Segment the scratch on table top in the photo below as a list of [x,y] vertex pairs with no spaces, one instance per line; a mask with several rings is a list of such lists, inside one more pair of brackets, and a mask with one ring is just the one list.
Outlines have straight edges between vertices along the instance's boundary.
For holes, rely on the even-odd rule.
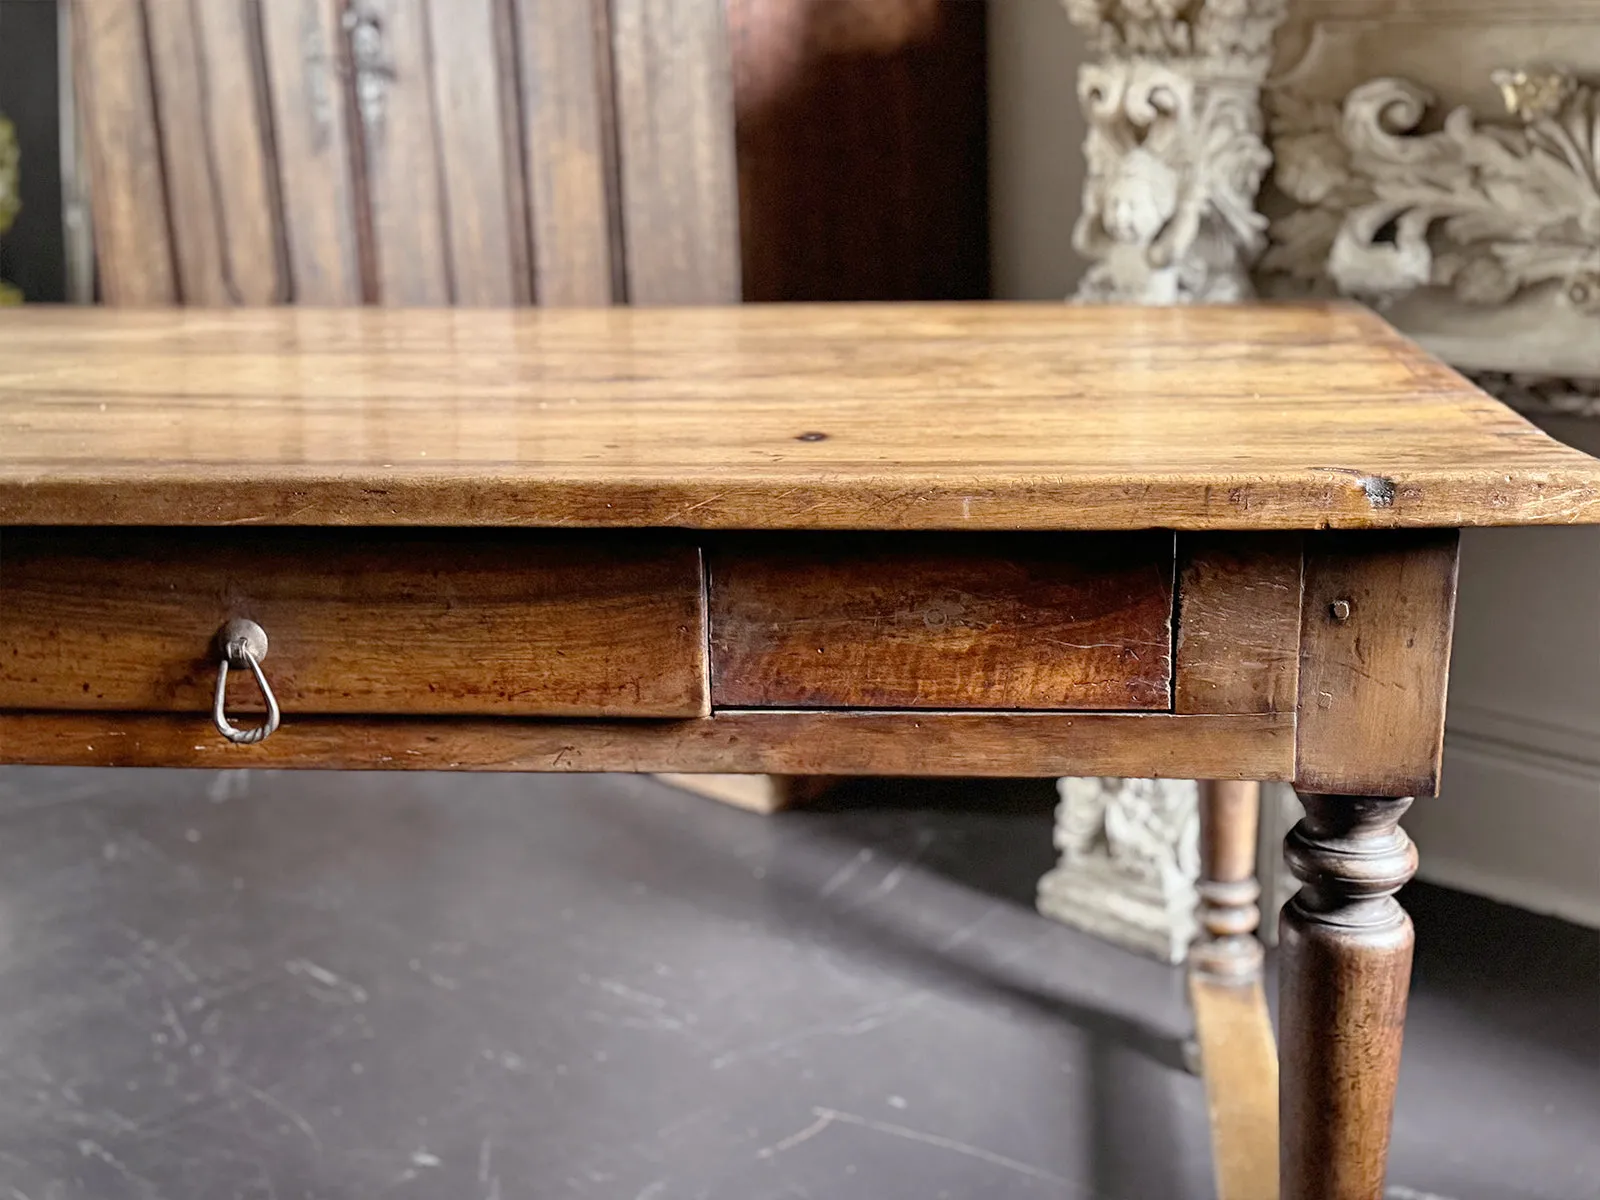
[[814,1121],[798,1132],[757,1152],[757,1158],[769,1158],[801,1144],[819,1135],[834,1124],[850,1125],[888,1136],[948,1151],[1035,1179],[1072,1189],[1078,1195],[1092,1198],[1093,1192],[1076,1185],[1064,1176],[972,1144],[894,1124],[876,1121],[859,1115],[827,1107],[817,1107],[812,1110]]
[[725,1052],[710,1061],[711,1070],[721,1070],[734,1063],[748,1059],[763,1058],[790,1048],[809,1039],[831,1035],[840,1036],[858,1036],[881,1027],[923,1002],[927,994],[922,991],[865,1006],[841,1020],[832,1020],[799,1027],[777,1038],[751,1046],[736,1048]]
[[169,1000],[163,996],[162,1000],[163,1016],[163,1022],[172,1032],[175,1046],[180,1048],[187,1045],[190,1037]]
[[597,979],[586,974],[579,974],[579,981],[588,985],[594,986],[607,993],[632,1002],[654,1009],[664,1009],[670,1006],[665,998],[630,987],[616,980],[605,978]]
[[364,988],[307,959],[299,958],[286,961],[284,967],[290,974],[312,981],[354,1003],[361,1004],[368,1002],[368,993]]
[[306,1138],[316,1153],[320,1156],[323,1149],[321,1141],[310,1121],[296,1109],[271,1093],[232,1075],[222,1074],[218,1079],[224,1090],[236,1087],[266,1106],[272,1109],[294,1125]]
[[759,1159],[767,1159],[802,1144],[825,1130],[834,1120],[830,1112],[822,1111],[812,1123],[801,1130],[771,1145],[761,1148],[755,1156]]
[[137,1184],[143,1194],[150,1195],[156,1191],[150,1181],[133,1171],[108,1150],[95,1141],[85,1139],[78,1142],[77,1147],[81,1157],[96,1159],[109,1166],[130,1183]]
[[835,871],[818,893],[821,898],[827,898],[852,878],[873,856],[873,851],[869,848],[863,848],[851,860]]

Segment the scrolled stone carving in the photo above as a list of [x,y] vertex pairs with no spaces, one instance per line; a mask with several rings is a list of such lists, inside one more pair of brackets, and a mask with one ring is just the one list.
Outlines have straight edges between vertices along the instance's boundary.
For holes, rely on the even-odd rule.
[[1080,70],[1079,99],[1090,125],[1084,148],[1088,168],[1081,214],[1074,228],[1073,246],[1092,261],[1076,295],[1079,300],[1166,303],[1240,300],[1254,295],[1248,271],[1266,244],[1266,222],[1253,203],[1272,156],[1261,137],[1260,86],[1270,58],[1272,33],[1284,15],[1284,0],[1063,0],[1070,20],[1088,30],[1101,59]]
[[1600,97],[1593,88],[1557,71],[1499,71],[1494,76],[1513,120],[1483,123],[1465,106],[1450,111],[1437,131],[1424,131],[1435,101],[1427,90],[1402,78],[1378,78],[1359,85],[1339,104],[1315,102],[1278,89],[1268,93],[1277,187],[1300,207],[1273,221],[1262,268],[1313,285],[1326,277],[1338,291],[1382,305],[1423,287],[1443,288],[1467,306],[1501,306],[1528,289],[1556,288],[1566,304],[1586,315],[1600,316]]
[[1480,371],[1468,373],[1475,383],[1512,407],[1531,415],[1549,415],[1600,418],[1600,378],[1578,378],[1521,373]]

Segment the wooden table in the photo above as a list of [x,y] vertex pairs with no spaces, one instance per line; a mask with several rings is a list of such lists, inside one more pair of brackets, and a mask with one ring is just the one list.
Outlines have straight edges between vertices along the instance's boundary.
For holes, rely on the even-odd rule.
[[[17,310],[0,324],[0,762],[100,765],[863,774],[1166,776],[1295,782],[1308,811],[1287,842],[1290,866],[1307,885],[1284,915],[1280,1172],[1285,1200],[1376,1200],[1381,1192],[1411,954],[1411,925],[1393,897],[1417,863],[1397,818],[1437,785],[1460,526],[1600,522],[1600,462],[1558,445],[1360,310],[1343,306],[1141,309],[1001,305],[490,312]],[[1254,900],[1236,791],[1207,788],[1207,928],[1199,975],[1250,980]],[[252,745],[227,741],[211,711],[243,740],[265,720],[257,674],[276,693],[282,728]]]

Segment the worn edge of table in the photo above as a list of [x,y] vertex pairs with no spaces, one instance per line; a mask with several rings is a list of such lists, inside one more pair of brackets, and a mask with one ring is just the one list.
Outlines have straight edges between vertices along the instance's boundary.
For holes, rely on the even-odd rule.
[[218,738],[206,715],[51,712],[0,711],[0,764],[241,768],[405,769],[479,771],[818,774],[983,777],[1089,775],[1144,777],[1290,780],[1295,768],[1295,715],[1291,713],[1234,716],[1127,713],[721,710],[706,718],[682,720],[562,721],[506,718],[286,718],[274,737],[254,746],[233,746]]
[[[283,468],[271,474],[223,469],[183,471],[146,464],[138,470],[41,474],[0,467],[0,525],[250,525],[649,528],[708,530],[877,530],[1081,532],[1165,529],[1179,532],[1476,527],[1600,523],[1600,476],[1576,471],[1523,472],[1514,478],[1464,483],[1456,474],[1440,471],[1409,472],[1402,493],[1375,497],[1356,475],[1311,469],[1266,483],[1248,474],[1217,477],[1202,489],[1189,475],[1150,476],[1131,485],[1126,475],[966,474],[959,480],[934,471],[879,476],[837,474],[800,485],[748,475],[636,477],[625,482],[596,475],[441,471],[424,477],[342,477],[323,470]],[[1405,493],[1432,494],[1437,490],[1450,498],[1416,505]]]

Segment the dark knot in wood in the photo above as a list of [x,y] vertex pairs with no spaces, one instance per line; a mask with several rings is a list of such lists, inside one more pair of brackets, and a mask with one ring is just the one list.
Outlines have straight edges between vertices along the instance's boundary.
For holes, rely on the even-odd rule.
[[1409,798],[1384,798],[1302,793],[1307,817],[1296,825],[1286,840],[1286,860],[1292,872],[1305,886],[1293,903],[1305,914],[1325,922],[1351,926],[1385,925],[1404,918],[1391,896],[1415,875],[1417,851],[1397,822],[1413,801]]

